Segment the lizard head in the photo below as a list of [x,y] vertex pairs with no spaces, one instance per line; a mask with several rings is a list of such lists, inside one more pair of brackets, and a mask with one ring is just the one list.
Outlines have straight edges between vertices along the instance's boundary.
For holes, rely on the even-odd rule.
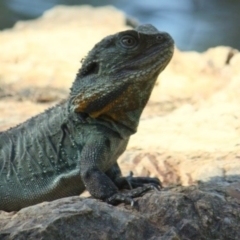
[[162,72],[172,58],[174,47],[174,42],[168,33],[158,31],[156,28],[149,24],[145,25],[141,25],[132,30],[123,31],[107,37],[95,45],[84,60],[71,89],[70,100],[70,109],[75,112],[81,112],[86,113],[93,118],[102,118],[120,122],[128,126],[127,120],[131,124],[137,125],[142,111],[148,100],[158,75]]

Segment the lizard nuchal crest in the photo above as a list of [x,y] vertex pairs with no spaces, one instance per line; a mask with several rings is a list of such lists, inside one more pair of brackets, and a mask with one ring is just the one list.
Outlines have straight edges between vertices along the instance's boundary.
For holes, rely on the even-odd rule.
[[[124,152],[131,135],[136,132],[141,114],[149,98],[157,77],[164,69],[172,58],[174,47],[173,41],[169,34],[159,31],[151,25],[141,25],[134,29],[121,32],[108,36],[95,45],[84,60],[71,89],[69,98],[64,102],[38,115],[15,127],[0,133],[0,210],[13,211],[44,201],[49,201],[68,196],[78,195],[87,189],[93,197],[114,204],[120,202],[134,204],[133,198],[141,195],[154,187],[158,188],[161,182],[156,178],[144,177],[122,176],[117,161],[118,157]],[[131,189],[126,193],[119,192],[121,189]]]

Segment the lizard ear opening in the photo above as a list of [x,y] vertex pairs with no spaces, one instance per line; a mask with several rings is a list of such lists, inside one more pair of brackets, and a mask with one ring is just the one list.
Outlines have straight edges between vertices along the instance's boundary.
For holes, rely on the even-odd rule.
[[84,66],[83,67],[81,70],[80,75],[82,76],[86,76],[92,74],[97,74],[99,71],[99,63],[97,62],[92,62]]

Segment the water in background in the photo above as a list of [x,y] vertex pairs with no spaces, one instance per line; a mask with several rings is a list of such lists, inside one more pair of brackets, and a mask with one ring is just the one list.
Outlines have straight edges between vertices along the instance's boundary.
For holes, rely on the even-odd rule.
[[225,45],[240,49],[240,0],[153,0],[144,1],[138,0],[90,0],[88,1],[80,0],[0,0],[0,29],[12,27],[16,21],[35,18],[40,16],[44,11],[58,4],[73,5],[89,4],[96,6],[113,5],[123,11],[129,16],[136,18],[141,23],[151,23],[161,30],[165,30],[171,34],[175,40],[177,47],[184,51],[192,50],[203,51],[211,47],[221,45]]

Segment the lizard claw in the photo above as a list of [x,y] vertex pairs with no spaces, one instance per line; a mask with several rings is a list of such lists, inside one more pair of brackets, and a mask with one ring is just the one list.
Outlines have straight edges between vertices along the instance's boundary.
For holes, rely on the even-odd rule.
[[114,205],[118,203],[125,203],[131,205],[133,208],[135,204],[135,202],[133,199],[133,198],[142,196],[146,193],[151,190],[158,190],[157,187],[149,184],[150,185],[145,185],[145,186],[134,189],[129,190],[127,193],[119,193],[119,192],[114,194],[114,195],[107,199],[107,202]]
[[132,198],[127,195],[121,193],[117,193],[115,194],[109,198],[107,200],[108,203],[111,204],[115,205],[115,204],[119,203],[123,203],[130,204],[132,206],[134,206],[134,200]]
[[154,186],[155,188],[156,189],[160,191],[163,187],[161,182],[158,178],[142,177],[133,177],[133,173],[132,170],[126,178],[125,176],[125,179],[129,187],[129,189],[133,189],[135,188],[145,186],[143,185],[148,184]]

